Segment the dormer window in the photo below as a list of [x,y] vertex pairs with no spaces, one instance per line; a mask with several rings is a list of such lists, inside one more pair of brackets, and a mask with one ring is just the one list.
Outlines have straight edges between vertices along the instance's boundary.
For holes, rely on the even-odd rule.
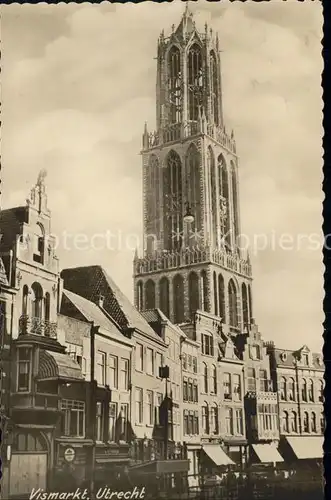
[[303,353],[301,357],[301,361],[304,366],[309,366],[309,355],[307,353]]
[[33,258],[34,262],[39,262],[37,263],[43,264],[44,263],[45,241],[45,234],[44,229],[42,225],[38,223],[37,226],[37,231],[35,235],[35,240]]

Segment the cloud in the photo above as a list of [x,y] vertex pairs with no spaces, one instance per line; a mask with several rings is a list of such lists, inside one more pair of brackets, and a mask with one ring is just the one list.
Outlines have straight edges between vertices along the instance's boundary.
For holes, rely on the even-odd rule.
[[[2,30],[3,62],[2,68],[3,124],[2,155],[4,179],[4,205],[23,203],[38,172],[43,166],[48,169],[48,197],[53,216],[53,230],[56,234],[80,232],[89,235],[109,230],[140,235],[142,222],[141,138],[144,122],[148,121],[151,130],[155,125],[155,95],[157,38],[162,29],[171,30],[172,24],[178,24],[183,9],[182,2],[162,3],[145,2],[140,4],[55,5],[6,6],[2,8]],[[320,78],[322,68],[321,45],[322,9],[318,3],[289,1],[280,3],[237,2],[214,4],[202,1],[192,5],[198,26],[203,30],[206,21],[219,33],[222,63],[223,103],[227,126],[234,129],[240,158],[241,229],[252,239],[257,234],[277,234],[320,233],[321,221],[322,112]],[[297,347],[303,343],[318,347],[321,343],[322,305],[322,264],[320,251],[311,249],[308,244],[289,252],[270,245],[252,256],[254,276],[254,306],[256,319],[265,338],[273,338],[285,347]],[[107,268],[126,294],[132,297],[132,250],[117,242],[114,249],[74,251],[58,248],[62,267],[100,262]]]

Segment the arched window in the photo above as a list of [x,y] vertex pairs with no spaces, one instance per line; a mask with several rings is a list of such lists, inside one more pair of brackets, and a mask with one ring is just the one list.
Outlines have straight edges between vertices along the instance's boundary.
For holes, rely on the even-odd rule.
[[50,294],[47,292],[46,291],[44,302],[44,312],[45,322],[49,322],[50,318]]
[[245,283],[243,283],[242,286],[242,299],[243,319],[243,324],[245,330],[249,325],[249,320],[248,303],[247,288]]
[[142,311],[143,309],[143,284],[140,280],[137,284],[137,307],[139,311]]
[[323,381],[320,381],[319,384],[319,393],[318,398],[319,402],[323,402],[324,400],[324,385]]
[[211,416],[212,434],[218,434],[219,432],[219,422],[218,411],[218,407],[216,403],[214,403],[211,408]]
[[178,47],[174,46],[169,50],[168,62],[169,82],[168,87],[169,91],[169,95],[168,97],[170,106],[169,111],[169,119],[170,123],[177,123],[181,122],[182,98],[182,79],[181,70],[180,51]]
[[290,401],[294,401],[295,399],[295,381],[291,376],[288,381],[288,398]]
[[292,411],[290,415],[290,432],[297,433],[297,416],[296,412]]
[[219,309],[219,315],[222,319],[224,324],[225,323],[226,323],[225,299],[225,290],[224,279],[221,273],[218,276],[218,289]]
[[207,162],[209,179],[210,193],[211,193],[210,200],[210,205],[209,207],[212,218],[212,225],[211,232],[213,239],[213,243],[215,247],[217,244],[218,218],[217,190],[216,179],[216,175],[214,155],[212,148],[209,145],[207,152]]
[[218,94],[219,88],[218,84],[217,65],[216,57],[213,51],[210,54],[210,74],[211,90],[212,112],[215,125],[219,125],[219,121],[218,100]]
[[316,420],[316,416],[315,412],[312,412],[311,415],[311,432],[316,433],[317,431]]
[[194,220],[190,227],[192,231],[201,231],[201,214],[200,191],[201,178],[200,167],[200,154],[195,145],[191,144],[188,150],[186,157],[186,173],[188,189],[188,193],[187,200],[190,204],[191,212],[194,216]]
[[320,418],[320,429],[322,434],[324,433],[325,429],[325,418],[323,413],[321,413]]
[[307,381],[304,379],[302,379],[301,388],[301,393],[302,401],[307,402],[308,395],[307,392]]
[[209,410],[207,402],[204,402],[202,406],[202,433],[208,435],[209,433]]
[[201,301],[203,310],[206,311],[208,310],[208,290],[207,279],[207,275],[206,271],[203,270],[201,273],[201,285],[202,299]]
[[147,252],[150,253],[155,250],[156,237],[160,234],[160,211],[159,213],[160,206],[160,168],[159,161],[156,155],[151,155],[149,160],[147,174],[146,197],[145,218],[146,222],[147,244]]
[[283,432],[289,433],[289,416],[287,411],[284,411],[282,415],[282,428]]
[[24,316],[28,315],[28,300],[29,290],[27,285],[24,285],[23,289],[22,298],[22,315]]
[[206,364],[207,363],[203,363],[203,382],[204,392],[207,393],[208,393],[208,368]]
[[224,243],[227,247],[231,247],[230,230],[230,224],[229,201],[229,187],[228,172],[226,163],[223,155],[219,155],[217,163],[218,163],[219,194],[220,214],[220,223],[221,233],[224,238]]
[[189,290],[189,304],[190,316],[192,319],[194,314],[199,308],[199,279],[198,275],[194,272],[190,272],[188,280]]
[[202,62],[202,58],[201,49],[198,44],[193,44],[190,49],[188,55],[188,119],[193,121],[197,121],[199,117],[199,108],[203,102],[203,85]]
[[303,417],[303,432],[308,433],[309,431],[309,417],[308,412],[304,412]]
[[253,317],[252,300],[251,286],[249,284],[247,288],[248,290],[248,297],[249,313],[249,319],[250,321]]
[[217,317],[218,315],[218,301],[217,278],[215,270],[213,273],[213,280],[214,298],[214,313]]
[[167,278],[163,277],[160,281],[159,285],[160,297],[160,308],[163,313],[169,318],[170,305],[169,304],[169,282]]
[[313,380],[310,379],[308,382],[308,398],[309,402],[314,402],[314,385]]
[[238,201],[237,182],[236,169],[235,165],[232,161],[231,163],[231,167],[232,185],[232,190],[233,212],[234,235],[237,245],[238,243],[237,239],[239,235],[239,226],[238,205]]
[[163,202],[164,208],[164,247],[168,250],[181,250],[183,239],[183,210],[182,187],[182,164],[179,156],[175,151],[171,150],[167,157],[166,164],[163,174],[164,198]]
[[286,381],[285,377],[281,377],[280,382],[280,400],[285,401],[287,399],[286,388]]
[[230,279],[228,287],[229,301],[229,319],[230,325],[234,327],[238,327],[238,317],[237,296],[237,292],[236,287],[232,279]]
[[153,280],[148,280],[145,285],[145,306],[147,310],[149,309],[153,309],[156,307],[155,302],[155,284]]
[[43,264],[44,263],[45,241],[45,234],[44,227],[39,223],[37,223],[37,228],[35,236],[34,234],[35,242],[33,256],[33,260],[38,263]]
[[42,317],[42,310],[43,292],[42,288],[40,284],[35,282],[32,286],[32,293],[33,291],[32,300],[32,317],[35,318],[41,319]]
[[176,275],[174,278],[173,282],[174,296],[174,323],[180,323],[184,322],[184,283],[183,279],[181,275]]
[[213,394],[217,394],[217,369],[215,365],[213,365],[212,368],[211,380],[212,384],[211,389]]

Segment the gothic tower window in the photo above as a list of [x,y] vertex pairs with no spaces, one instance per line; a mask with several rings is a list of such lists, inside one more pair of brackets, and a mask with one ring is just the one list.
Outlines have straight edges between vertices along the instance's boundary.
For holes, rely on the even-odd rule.
[[248,303],[247,288],[245,283],[243,283],[242,286],[242,300],[243,318],[244,328],[246,328],[247,327],[249,323],[248,310]]
[[191,272],[189,276],[189,304],[190,316],[192,319],[194,314],[199,308],[199,279],[198,275],[194,272]]
[[174,322],[176,323],[180,323],[184,322],[184,281],[182,276],[177,274],[174,278],[173,282],[174,296]]
[[160,189],[159,191],[160,173],[159,161],[156,155],[152,155],[149,160],[147,175],[146,210],[146,222],[147,244],[147,253],[151,253],[154,249],[155,238],[160,234],[160,218],[159,214],[160,200]]
[[229,201],[229,188],[228,173],[226,163],[223,155],[219,155],[218,160],[218,172],[219,186],[220,208],[221,230],[222,236],[225,236],[225,244],[230,248],[230,224]]
[[237,182],[236,171],[235,166],[233,162],[231,162],[231,166],[232,186],[232,191],[233,209],[233,213],[234,233],[234,237],[238,239],[239,231],[238,208],[238,201],[237,186]]
[[226,323],[225,310],[225,292],[224,279],[221,273],[218,276],[218,288],[219,308],[219,315],[222,319],[224,324],[225,321]]
[[217,278],[216,273],[214,270],[213,276],[213,280],[214,298],[214,313],[217,317],[218,313],[218,301],[217,284]]
[[154,309],[155,307],[155,284],[153,280],[149,280],[146,282],[145,289],[145,307],[147,310],[150,309]]
[[236,287],[232,279],[229,282],[228,288],[229,300],[229,317],[230,325],[234,327],[238,327],[238,313],[237,296],[237,292]]
[[211,97],[212,113],[215,125],[219,125],[218,99],[218,87],[217,66],[216,57],[214,52],[212,51],[210,54],[210,71],[211,93]]
[[248,290],[248,297],[249,313],[249,319],[250,321],[253,317],[252,300],[251,287],[249,284],[247,288]]
[[212,215],[212,224],[211,233],[213,236],[213,243],[216,247],[217,241],[217,233],[218,227],[217,220],[218,216],[217,203],[217,195],[216,172],[215,167],[214,154],[212,149],[209,145],[207,153],[207,159],[208,173],[210,181],[210,212]]
[[175,151],[171,150],[167,157],[163,175],[164,197],[164,247],[168,250],[178,250],[182,247],[183,235],[183,211],[182,188],[182,164],[179,156]]
[[143,285],[141,281],[140,280],[137,284],[137,306],[139,311],[142,311],[143,309]]
[[188,119],[192,121],[197,121],[199,117],[199,109],[202,104],[203,81],[202,70],[202,56],[201,49],[198,44],[193,44],[189,51],[188,56]]
[[169,82],[168,88],[169,90],[169,101],[170,107],[169,120],[171,124],[177,123],[181,122],[182,81],[181,72],[181,68],[180,51],[178,47],[174,46],[170,49],[168,60]]
[[208,311],[208,290],[207,279],[207,275],[206,271],[203,270],[201,273],[201,283],[202,301],[201,299],[202,308],[204,311]]
[[160,308],[163,313],[169,318],[169,309],[170,311],[169,302],[169,282],[167,278],[163,277],[160,281],[159,285],[160,295]]
[[191,144],[188,149],[186,157],[186,167],[187,189],[187,199],[190,205],[191,210],[194,217],[194,221],[191,228],[192,230],[199,231],[201,230],[201,216],[200,193],[201,174],[200,173],[200,154],[195,145]]

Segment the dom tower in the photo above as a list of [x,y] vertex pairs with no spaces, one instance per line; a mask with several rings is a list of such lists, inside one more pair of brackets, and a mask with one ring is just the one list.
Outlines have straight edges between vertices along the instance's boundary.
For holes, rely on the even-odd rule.
[[156,97],[156,131],[149,132],[146,124],[143,136],[144,253],[143,258],[135,257],[134,264],[135,303],[139,310],[160,308],[173,323],[186,323],[192,321],[196,310],[206,311],[222,319],[224,333],[235,333],[248,329],[252,315],[251,284],[251,265],[239,249],[240,222],[238,198],[238,160],[233,132],[228,135],[223,118],[220,55],[218,36],[206,25],[203,34],[197,30],[192,14],[186,9],[179,26],[166,38],[163,32],[158,39]]

